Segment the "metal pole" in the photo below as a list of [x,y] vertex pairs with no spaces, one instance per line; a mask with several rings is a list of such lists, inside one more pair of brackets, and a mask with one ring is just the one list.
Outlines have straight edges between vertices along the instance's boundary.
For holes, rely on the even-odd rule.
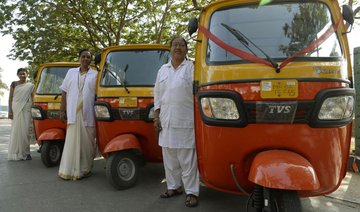
[[354,82],[356,94],[356,98],[355,117],[355,154],[356,156],[360,156],[360,47],[355,47],[357,48],[354,48],[354,74]]

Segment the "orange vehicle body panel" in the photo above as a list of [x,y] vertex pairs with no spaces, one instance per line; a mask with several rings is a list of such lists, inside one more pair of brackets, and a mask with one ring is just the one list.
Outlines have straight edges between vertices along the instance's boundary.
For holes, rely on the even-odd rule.
[[54,140],[64,140],[65,138],[65,131],[62,129],[56,128],[53,128],[46,130],[42,132],[40,136],[38,138],[39,141]]
[[122,134],[112,139],[106,146],[103,152],[107,154],[111,152],[127,149],[136,149],[141,151],[141,147],[137,138],[132,134]]
[[[144,154],[146,161],[153,162],[162,162],[162,155],[160,146],[158,145],[158,141],[154,131],[153,124],[152,122],[146,122],[142,120],[114,120],[112,121],[97,121],[96,126],[97,132],[102,132],[97,134],[97,141],[99,149],[102,155],[106,157],[109,152],[118,151],[126,149],[130,149],[135,148],[141,150]],[[118,102],[118,98],[99,98],[98,101],[110,103],[113,108],[117,108],[119,103]],[[144,108],[148,105],[152,103],[153,100],[150,98],[139,98],[138,103],[138,108]],[[129,140],[128,142],[124,142],[124,140]],[[137,144],[135,146],[135,139]],[[133,135],[130,137],[131,133]]]
[[[102,132],[101,134],[97,134],[97,140],[100,151],[104,157],[107,157],[107,153],[111,151],[117,151],[126,149],[126,147],[132,148],[135,147],[143,152],[147,152],[144,155],[147,161],[154,162],[161,162],[162,160],[161,148],[158,144],[154,131],[152,123],[147,123],[143,121],[116,120],[111,122],[97,122],[97,130]],[[133,140],[129,140],[129,143],[124,142],[122,135],[128,136],[130,131],[131,133],[137,136],[137,144],[139,145],[134,145]],[[110,143],[117,143],[115,144],[111,144],[111,148],[109,147]]]
[[63,140],[65,139],[66,131],[66,124],[58,120],[54,119],[48,119],[44,120],[33,120],[34,130],[36,138],[38,144],[41,145],[42,142],[48,140],[57,140],[61,139]]
[[[255,184],[248,179],[253,161],[257,154],[264,151],[276,149],[289,150],[296,153],[311,163],[314,169],[320,185],[318,189],[309,191],[304,189],[299,191],[299,196],[315,196],[330,193],[337,189],[346,173],[346,163],[348,159],[352,127],[351,123],[343,127],[333,128],[313,128],[306,124],[283,124],[279,123],[273,124],[262,123],[250,124],[243,128],[233,127],[210,126],[203,123],[200,114],[199,108],[195,107],[196,146],[197,150],[199,169],[203,181],[207,186],[220,191],[237,194],[241,194],[236,185],[232,178],[230,166],[234,165],[236,178],[246,191],[251,192]],[[204,86],[198,91],[213,90],[225,90],[238,92],[242,97],[244,101],[261,101],[258,81],[250,83],[224,84],[225,85]],[[321,90],[328,88],[338,88],[345,87],[345,83],[337,82],[299,82],[299,96],[296,100],[313,100],[316,94]],[[195,105],[199,105],[198,101],[195,97]]]
[[319,189],[320,185],[315,172],[313,168],[311,163],[304,158],[298,154],[285,150],[269,150],[257,154],[251,165],[251,168],[248,179],[252,182],[259,185],[270,188],[294,190],[314,190]]

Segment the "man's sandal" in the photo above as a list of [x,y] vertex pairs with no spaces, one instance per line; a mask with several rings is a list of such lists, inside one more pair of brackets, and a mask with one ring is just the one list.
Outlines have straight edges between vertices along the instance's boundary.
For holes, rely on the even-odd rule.
[[177,189],[170,189],[165,192],[161,194],[160,195],[161,198],[169,198],[174,196],[181,195],[183,192],[181,188],[181,187]]
[[187,194],[186,196],[185,205],[188,207],[196,207],[198,204],[198,197],[192,194]]

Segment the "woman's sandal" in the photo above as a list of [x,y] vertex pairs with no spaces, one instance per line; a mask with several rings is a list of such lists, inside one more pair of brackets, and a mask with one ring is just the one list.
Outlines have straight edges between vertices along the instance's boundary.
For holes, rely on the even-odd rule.
[[174,196],[181,195],[183,192],[181,188],[181,187],[177,189],[170,189],[165,192],[161,194],[160,195],[161,198],[169,198]]
[[198,197],[192,194],[187,194],[186,196],[185,205],[188,207],[196,207],[198,204]]

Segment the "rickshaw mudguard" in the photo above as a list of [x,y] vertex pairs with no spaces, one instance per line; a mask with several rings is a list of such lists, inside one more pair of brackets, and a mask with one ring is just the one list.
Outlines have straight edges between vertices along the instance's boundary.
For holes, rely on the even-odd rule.
[[141,148],[139,140],[138,141],[137,137],[132,134],[123,134],[113,138],[105,147],[104,149],[104,153],[106,153],[106,154],[111,152],[124,150],[129,149],[136,149],[141,151]]
[[296,153],[290,151],[284,150],[271,150],[263,152],[256,155],[252,163],[250,168],[250,172],[248,178],[251,182],[265,187],[272,188],[290,190],[315,190],[319,188],[320,184],[317,176],[315,172],[313,167],[309,161],[300,155]]
[[52,128],[54,129],[48,129],[41,133],[39,137],[38,136],[38,141],[42,141],[55,140],[64,140],[65,138],[65,131],[62,129],[56,128]]

